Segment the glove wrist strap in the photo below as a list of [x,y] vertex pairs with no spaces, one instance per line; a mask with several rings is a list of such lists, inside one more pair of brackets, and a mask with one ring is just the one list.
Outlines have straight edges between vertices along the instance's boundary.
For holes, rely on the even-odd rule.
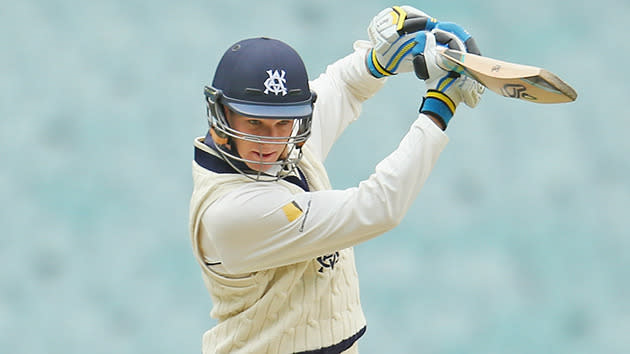
[[422,103],[420,107],[420,113],[431,113],[435,116],[439,117],[445,124],[446,127],[454,114],[456,108],[456,104],[445,94],[439,91],[435,90],[428,90],[426,95],[423,98]]
[[369,70],[372,75],[377,78],[383,78],[383,77],[395,75],[395,73],[393,73],[384,68],[378,61],[374,49],[372,49],[367,53],[366,63]]

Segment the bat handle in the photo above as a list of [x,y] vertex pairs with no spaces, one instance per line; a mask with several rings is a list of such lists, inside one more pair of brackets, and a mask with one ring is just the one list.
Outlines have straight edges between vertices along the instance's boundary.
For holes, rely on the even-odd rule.
[[441,68],[446,71],[452,71],[460,74],[464,74],[465,70],[458,62],[463,62],[465,58],[466,53],[444,47],[439,47],[439,45],[436,49],[437,53],[437,65]]

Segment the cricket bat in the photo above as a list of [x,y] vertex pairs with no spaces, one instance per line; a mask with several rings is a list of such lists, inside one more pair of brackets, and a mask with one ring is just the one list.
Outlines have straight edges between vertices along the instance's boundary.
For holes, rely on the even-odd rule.
[[439,57],[438,64],[442,69],[455,72],[473,78],[490,90],[500,95],[536,103],[563,103],[575,101],[577,97],[576,91],[568,84],[554,74],[544,69],[532,66],[512,63],[446,48],[439,48]]

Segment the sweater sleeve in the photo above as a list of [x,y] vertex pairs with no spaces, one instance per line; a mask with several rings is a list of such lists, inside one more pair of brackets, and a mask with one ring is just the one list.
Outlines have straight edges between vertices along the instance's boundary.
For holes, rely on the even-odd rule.
[[376,79],[369,72],[365,63],[365,57],[370,46],[369,42],[357,40],[354,44],[354,52],[328,66],[324,73],[310,83],[311,89],[317,93],[317,100],[315,104],[311,137],[307,143],[320,161],[324,161],[334,143],[349,124],[357,119],[361,112],[361,104],[381,89],[387,79]]
[[280,183],[251,182],[226,194],[207,208],[202,218],[203,228],[216,253],[210,256],[229,273],[236,274],[251,272],[290,264],[328,254],[357,244],[382,234],[396,226],[402,219],[423,186],[439,155],[449,140],[446,136],[428,117],[420,114],[395,150],[377,165],[374,173],[356,187],[343,190],[316,191],[293,194]]

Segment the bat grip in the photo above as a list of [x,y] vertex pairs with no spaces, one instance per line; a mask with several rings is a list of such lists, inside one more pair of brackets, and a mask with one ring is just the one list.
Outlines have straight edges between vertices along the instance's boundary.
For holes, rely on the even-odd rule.
[[438,46],[436,49],[437,53],[436,61],[438,66],[442,69],[446,71],[452,71],[461,74],[465,71],[463,67],[456,62],[458,61],[462,62],[466,53],[447,48]]

